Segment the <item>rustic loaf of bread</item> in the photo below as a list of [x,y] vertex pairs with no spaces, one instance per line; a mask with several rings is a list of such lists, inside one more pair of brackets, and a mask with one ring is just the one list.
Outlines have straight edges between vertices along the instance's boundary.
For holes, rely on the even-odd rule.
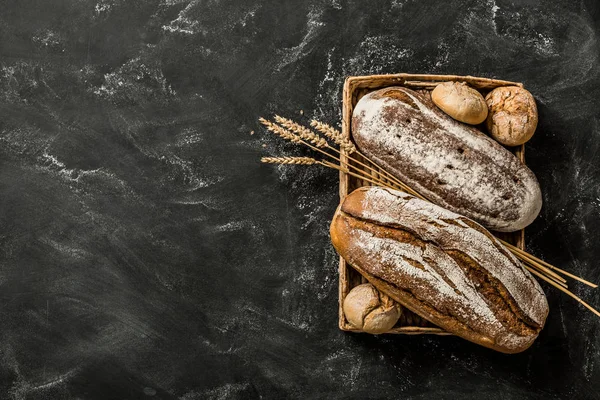
[[369,93],[359,100],[353,112],[352,136],[358,148],[375,162],[415,190],[436,204],[470,218],[493,230],[509,232],[519,230],[530,224],[537,216],[541,208],[542,202],[540,187],[533,173],[511,153],[495,141],[473,127],[456,121],[438,109],[431,100],[430,94],[422,94],[403,87],[391,87]]
[[506,353],[516,353],[529,348],[543,327],[548,313],[547,300],[538,283],[513,255],[500,242],[481,226],[469,219],[402,192],[380,187],[364,187],[356,190],[346,197],[336,212],[330,228],[332,242],[339,254],[381,291],[415,313],[448,331],[478,344]]

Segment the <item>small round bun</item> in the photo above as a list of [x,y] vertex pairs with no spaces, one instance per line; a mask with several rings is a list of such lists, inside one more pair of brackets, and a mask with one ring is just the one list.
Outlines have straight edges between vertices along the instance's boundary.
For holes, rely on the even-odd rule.
[[349,292],[344,301],[343,308],[346,318],[351,325],[368,333],[377,334],[388,332],[396,323],[401,315],[401,309],[400,305],[386,295],[380,292],[371,283],[365,283],[355,287]]
[[486,102],[489,109],[489,113],[486,122],[487,129],[491,136],[497,141],[508,146],[515,146],[520,145],[530,140],[536,129],[538,121],[537,107],[534,98],[529,91],[517,86],[507,86],[505,87],[499,87],[491,91],[486,97]]
[[453,118],[461,122],[474,125],[482,123],[488,115],[488,109],[484,97],[476,90],[470,87],[465,82],[445,82],[436,86],[431,94],[432,100],[440,109]]

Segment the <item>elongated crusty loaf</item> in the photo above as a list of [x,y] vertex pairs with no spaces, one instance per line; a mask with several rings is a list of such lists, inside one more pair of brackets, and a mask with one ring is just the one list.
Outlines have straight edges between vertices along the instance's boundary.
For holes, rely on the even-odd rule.
[[531,275],[503,245],[481,226],[469,219],[399,191],[378,187],[357,189],[347,196],[336,212],[330,230],[333,245],[341,256],[380,290],[415,313],[450,332],[476,343],[506,353],[515,353],[528,349],[543,327],[548,313],[548,304],[542,289]]
[[358,101],[353,113],[352,136],[358,148],[378,164],[433,202],[443,207],[473,219],[490,229],[509,232],[519,230],[530,224],[539,213],[542,203],[541,191],[533,173],[511,153],[496,142],[475,128],[456,121],[438,109],[432,102],[429,94],[424,95],[403,87],[391,87],[369,93]]

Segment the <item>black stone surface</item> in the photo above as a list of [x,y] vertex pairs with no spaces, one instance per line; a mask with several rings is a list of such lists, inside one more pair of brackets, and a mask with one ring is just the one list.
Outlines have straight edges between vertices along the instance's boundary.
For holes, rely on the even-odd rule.
[[[551,310],[546,327],[533,347],[520,355],[502,355],[455,338],[424,336],[373,336],[343,333],[337,329],[337,257],[328,240],[328,223],[337,203],[337,175],[326,169],[259,165],[260,156],[299,153],[259,128],[256,118],[276,112],[305,121],[314,117],[336,125],[341,117],[341,88],[345,76],[401,72],[466,74],[522,81],[539,102],[540,122],[537,134],[527,146],[527,160],[543,186],[545,204],[538,220],[527,230],[527,245],[534,254],[594,281],[600,282],[600,156],[600,5],[597,1],[415,0],[377,1],[89,0],[0,0],[0,397],[12,399],[246,399],[250,398],[557,399],[600,399],[600,320],[569,298],[546,286]],[[573,291],[600,307],[600,292],[574,284]]]

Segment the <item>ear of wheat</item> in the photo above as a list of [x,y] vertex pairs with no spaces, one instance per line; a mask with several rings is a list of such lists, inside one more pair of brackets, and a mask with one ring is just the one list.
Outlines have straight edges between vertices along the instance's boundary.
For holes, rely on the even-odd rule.
[[306,165],[311,165],[319,163],[316,159],[308,157],[262,157],[260,161],[264,163],[279,164],[285,164]]
[[302,139],[296,135],[292,132],[277,125],[263,118],[260,118],[259,121],[270,131],[274,133],[284,139],[296,144],[300,143]]
[[347,138],[342,135],[339,131],[329,125],[316,120],[312,120],[310,125],[330,139],[334,141],[337,145],[349,154],[356,152],[356,148],[354,144]]
[[289,119],[282,117],[278,115],[275,115],[275,121],[288,130],[293,132],[297,135],[302,139],[311,143],[319,148],[324,148],[328,146],[327,141],[309,129]]
[[[385,186],[387,179],[410,194],[421,197],[419,194],[404,184],[386,171],[377,168],[375,163],[370,162],[373,166],[368,165],[356,159],[352,159],[356,165],[345,163],[338,156],[342,155],[340,150],[349,149],[367,159],[366,157],[357,151],[353,144],[338,131],[328,125],[321,123],[320,128],[327,131],[334,141],[342,143],[340,149],[331,146],[327,141],[311,130],[291,120],[278,116],[274,117],[280,125],[260,117],[259,121],[270,131],[285,139],[298,144],[302,144],[342,164],[346,164],[346,167],[365,176],[372,183],[379,184]],[[332,151],[336,154],[332,154],[324,150]]]
[[[327,124],[314,120],[310,124],[316,131],[325,136],[325,138],[308,128],[289,119],[276,115],[273,122],[260,117],[259,121],[268,130],[284,139],[296,144],[304,145],[325,157],[321,160],[308,157],[264,157],[260,160],[264,163],[292,165],[319,165],[338,170],[366,181],[372,184],[401,190],[421,199],[428,201],[427,199],[394,176],[380,167],[366,156],[358,151],[354,144],[338,130]],[[597,285],[552,265],[505,241],[498,239],[517,257],[530,272],[573,298],[595,314],[600,316],[599,312],[568,290],[567,281],[560,275],[564,275],[596,289]],[[351,155],[356,154],[366,160],[366,164]],[[330,142],[334,143],[338,148],[333,147]]]

